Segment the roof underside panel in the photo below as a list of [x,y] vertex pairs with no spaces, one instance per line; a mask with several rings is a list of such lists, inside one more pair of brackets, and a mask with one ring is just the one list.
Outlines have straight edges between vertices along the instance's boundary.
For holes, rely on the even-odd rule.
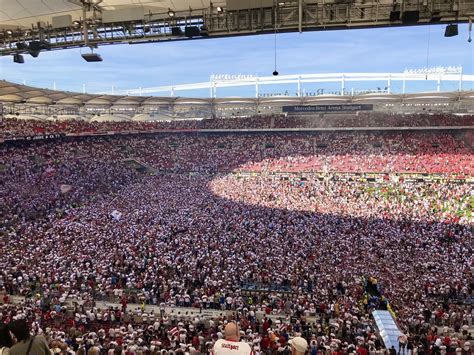
[[101,105],[121,107],[127,106],[134,107],[138,105],[147,106],[162,106],[173,105],[177,107],[216,105],[234,105],[239,107],[251,105],[273,105],[277,106],[288,105],[313,105],[335,103],[358,103],[365,102],[369,103],[382,102],[388,103],[399,102],[445,102],[474,100],[474,92],[451,92],[407,94],[403,95],[391,94],[353,95],[355,96],[324,95],[313,97],[286,97],[250,98],[211,98],[207,99],[201,98],[171,97],[137,96],[128,96],[83,94],[71,92],[56,91],[47,89],[36,88],[0,80],[0,103],[20,103],[24,102],[41,104],[96,105]]
[[[0,0],[0,28],[6,28],[19,27],[30,28],[32,24],[36,24],[39,21],[51,23],[51,17],[70,14],[74,20],[78,20],[82,15],[81,6],[77,5],[81,1],[55,0]],[[141,6],[147,11],[163,12],[171,9],[175,11],[187,11],[190,7],[195,10],[208,8],[210,5],[210,0],[115,0],[104,0],[100,3],[100,7],[105,10],[114,10],[122,8]],[[214,0],[213,3],[216,6],[225,4],[225,0]]]

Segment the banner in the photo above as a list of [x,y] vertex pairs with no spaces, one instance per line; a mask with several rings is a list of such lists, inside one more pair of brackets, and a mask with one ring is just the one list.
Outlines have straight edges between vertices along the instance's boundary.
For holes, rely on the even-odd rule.
[[4,140],[7,141],[18,141],[27,140],[25,141],[40,140],[55,139],[59,138],[64,137],[67,135],[60,133],[62,134],[46,134],[30,136],[21,136],[5,138]]
[[111,217],[116,221],[120,221],[121,217],[122,217],[122,213],[116,210],[113,210],[111,213]]
[[72,189],[72,186],[70,185],[65,184],[61,184],[60,187],[60,191],[62,194],[66,194],[68,192]]
[[369,111],[373,110],[373,104],[349,104],[347,105],[316,105],[306,106],[302,105],[296,106],[283,106],[282,111],[284,113],[314,113],[337,112],[350,112],[365,111]]

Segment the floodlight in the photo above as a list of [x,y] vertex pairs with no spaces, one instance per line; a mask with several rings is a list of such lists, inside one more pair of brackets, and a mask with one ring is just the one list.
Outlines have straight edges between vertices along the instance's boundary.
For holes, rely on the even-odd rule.
[[172,11],[169,7],[168,12],[169,17],[174,17],[175,16],[175,12],[173,11]]
[[223,7],[219,6],[216,8],[216,9],[218,13],[224,12],[223,11]]

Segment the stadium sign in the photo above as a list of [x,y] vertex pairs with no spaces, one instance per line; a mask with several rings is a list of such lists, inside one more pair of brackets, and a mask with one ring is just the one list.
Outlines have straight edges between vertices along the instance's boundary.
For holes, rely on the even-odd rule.
[[414,75],[419,74],[423,75],[432,74],[462,74],[463,72],[463,67],[461,66],[451,66],[445,67],[440,66],[436,67],[415,69],[406,69],[404,72],[405,75]]
[[311,97],[325,95],[344,95],[351,96],[355,95],[372,94],[376,93],[381,94],[388,94],[388,87],[382,88],[379,87],[375,89],[359,90],[354,90],[332,91],[328,91],[322,88],[318,89],[315,91],[310,91],[296,92],[293,94],[287,90],[282,93],[259,93],[258,96],[259,98],[280,97]]
[[294,106],[283,106],[282,111],[284,113],[313,113],[336,112],[350,112],[365,111],[369,111],[373,110],[373,104],[349,104],[347,105],[318,105],[306,106],[302,105]]
[[211,81],[233,81],[250,80],[255,79],[255,75],[247,75],[237,74],[239,75],[231,74],[218,74],[216,75],[211,75]]

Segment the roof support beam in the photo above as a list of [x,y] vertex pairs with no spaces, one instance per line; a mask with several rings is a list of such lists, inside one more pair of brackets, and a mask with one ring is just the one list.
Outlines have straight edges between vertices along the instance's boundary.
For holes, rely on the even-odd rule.
[[[379,1],[354,7],[353,2],[335,3],[306,3],[302,0],[287,3],[283,6],[263,7],[217,13],[206,9],[177,12],[171,24],[167,13],[147,14],[144,21],[135,21],[103,24],[95,17],[93,29],[85,18],[88,1],[83,0],[83,28],[79,29],[70,28],[56,29],[47,26],[41,31],[49,42],[48,48],[53,50],[125,43],[133,44],[159,42],[173,40],[189,40],[187,36],[171,32],[173,27],[184,27],[190,24],[207,29],[192,39],[198,39],[260,34],[274,32],[274,25],[270,19],[274,10],[278,19],[278,32],[294,32],[364,28],[372,28],[405,25],[400,21],[390,21],[390,14],[393,9],[393,4]],[[466,5],[454,7],[451,2],[431,2],[429,7],[403,2],[404,11],[414,10],[419,11],[418,25],[433,24],[432,19],[435,12],[440,18],[437,24],[467,22],[474,14],[474,7]],[[39,29],[26,31],[16,31],[12,34],[0,33],[0,55],[10,55],[16,53],[27,53],[27,49],[19,50],[16,46],[16,42],[28,42],[38,38]],[[91,29],[94,36],[89,38]]]
[[302,26],[303,18],[303,0],[299,0],[298,9],[298,20],[299,18],[298,29],[299,33],[301,34],[303,30]]

